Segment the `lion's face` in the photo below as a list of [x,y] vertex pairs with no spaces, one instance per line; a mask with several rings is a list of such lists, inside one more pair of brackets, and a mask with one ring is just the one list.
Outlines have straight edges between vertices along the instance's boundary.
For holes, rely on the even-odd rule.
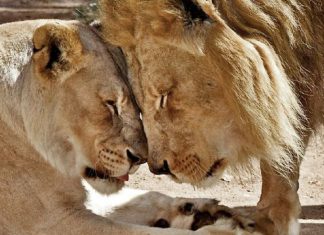
[[[34,37],[34,52],[32,64],[25,82],[22,105],[25,125],[28,136],[39,152],[54,166],[68,174],[72,175],[79,174],[100,191],[106,191],[105,184],[110,183],[109,190],[119,189],[128,178],[128,174],[133,172],[137,169],[139,164],[144,162],[146,157],[146,140],[139,117],[139,113],[131,99],[131,95],[106,48],[96,35],[88,29],[76,23],[69,25],[58,25],[46,25],[36,30]],[[117,186],[112,189],[110,185]]]
[[[220,175],[227,166],[240,166],[251,161],[251,156],[263,159],[278,168],[289,165],[289,151],[299,154],[300,147],[297,129],[301,126],[298,117],[302,112],[282,64],[270,43],[260,37],[246,37],[240,30],[238,34],[224,19],[228,15],[222,16],[211,0],[188,0],[135,1],[129,0],[121,2],[102,0],[103,12],[102,20],[107,40],[123,48],[130,68],[130,82],[143,114],[143,123],[148,140],[149,156],[148,162],[152,172],[159,174],[170,174],[175,180],[196,184],[200,184]],[[229,8],[221,10],[232,15]],[[220,1],[222,7],[227,6],[225,1]],[[237,18],[231,18],[235,24]]]
[[[174,179],[195,184],[208,180],[213,177],[219,177],[228,164],[234,163],[244,142],[243,135],[238,127],[235,119],[227,101],[219,80],[204,63],[204,58],[196,57],[184,51],[164,45],[157,45],[148,40],[144,40],[137,44],[138,52],[135,57],[141,61],[141,74],[136,74],[136,67],[131,75],[133,81],[140,81],[137,86],[142,90],[134,90],[142,111],[145,132],[147,136],[149,149],[149,158],[148,162],[152,171],[157,174],[166,173],[170,170]],[[133,58],[133,54],[129,54],[129,58]]]

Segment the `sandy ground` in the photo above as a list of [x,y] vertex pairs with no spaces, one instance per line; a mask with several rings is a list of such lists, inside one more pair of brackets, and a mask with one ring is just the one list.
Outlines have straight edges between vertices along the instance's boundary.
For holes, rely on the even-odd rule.
[[[260,177],[258,172],[253,176],[241,176],[239,179],[228,173],[219,181],[217,185],[207,189],[198,189],[186,184],[178,184],[173,182],[166,176],[155,176],[150,173],[146,165],[143,165],[139,171],[132,176],[128,184],[132,188],[158,191],[172,196],[191,197],[196,197],[215,198],[219,200],[224,204],[232,207],[251,206],[255,206],[259,198],[261,187]],[[307,152],[301,168],[300,186],[299,193],[303,209],[301,217],[302,229],[302,235],[324,235],[324,144],[323,137],[317,137],[312,140]]]

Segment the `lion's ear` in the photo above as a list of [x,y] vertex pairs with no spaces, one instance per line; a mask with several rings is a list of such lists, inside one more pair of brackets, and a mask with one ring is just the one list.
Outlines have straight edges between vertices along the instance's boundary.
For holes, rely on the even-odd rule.
[[62,79],[66,78],[69,73],[76,70],[81,63],[82,58],[83,48],[76,26],[62,24],[58,23],[54,23],[46,24],[35,30],[33,37],[33,43],[34,49],[33,60],[35,72],[42,77],[53,79],[61,78]]

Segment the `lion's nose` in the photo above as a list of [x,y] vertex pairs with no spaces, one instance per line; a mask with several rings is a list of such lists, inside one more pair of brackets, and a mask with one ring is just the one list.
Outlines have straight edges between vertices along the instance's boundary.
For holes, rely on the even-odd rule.
[[127,149],[126,152],[128,158],[131,163],[135,165],[138,165],[146,162],[146,160],[138,155],[134,154],[131,150]]
[[154,164],[150,165],[150,171],[154,174],[159,175],[163,174],[168,175],[172,174],[171,173],[168,162],[166,161],[168,160],[163,160],[163,164],[162,165],[156,164]]

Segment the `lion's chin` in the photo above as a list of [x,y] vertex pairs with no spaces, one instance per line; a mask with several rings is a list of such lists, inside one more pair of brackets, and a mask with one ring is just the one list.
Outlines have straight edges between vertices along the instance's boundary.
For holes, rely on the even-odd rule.
[[222,172],[216,175],[211,176],[207,177],[204,178],[201,182],[194,184],[195,187],[200,188],[209,188],[219,183],[219,181],[222,177],[224,171],[222,171]]
[[195,187],[196,188],[201,188],[206,189],[204,188],[209,188],[217,184],[221,178],[223,174],[223,173],[213,176],[205,177],[198,181],[195,180],[195,181],[188,179],[185,180],[177,178],[178,177],[173,176],[169,176],[170,179],[175,182],[181,184],[186,183],[184,184],[189,184]]
[[197,177],[197,175],[192,175],[190,176],[178,174],[178,175],[173,174],[169,175],[170,178],[177,183],[187,183],[199,188],[207,188],[217,184],[218,181],[222,176],[227,167],[228,163],[225,159],[221,158],[223,159],[219,159],[214,162],[206,173],[206,174],[201,177]]
[[115,193],[122,189],[124,185],[124,181],[116,179],[111,178],[107,179],[103,179],[95,178],[94,179],[90,178],[92,179],[85,179],[87,183],[88,183],[97,191],[102,194],[106,194],[107,195]]

